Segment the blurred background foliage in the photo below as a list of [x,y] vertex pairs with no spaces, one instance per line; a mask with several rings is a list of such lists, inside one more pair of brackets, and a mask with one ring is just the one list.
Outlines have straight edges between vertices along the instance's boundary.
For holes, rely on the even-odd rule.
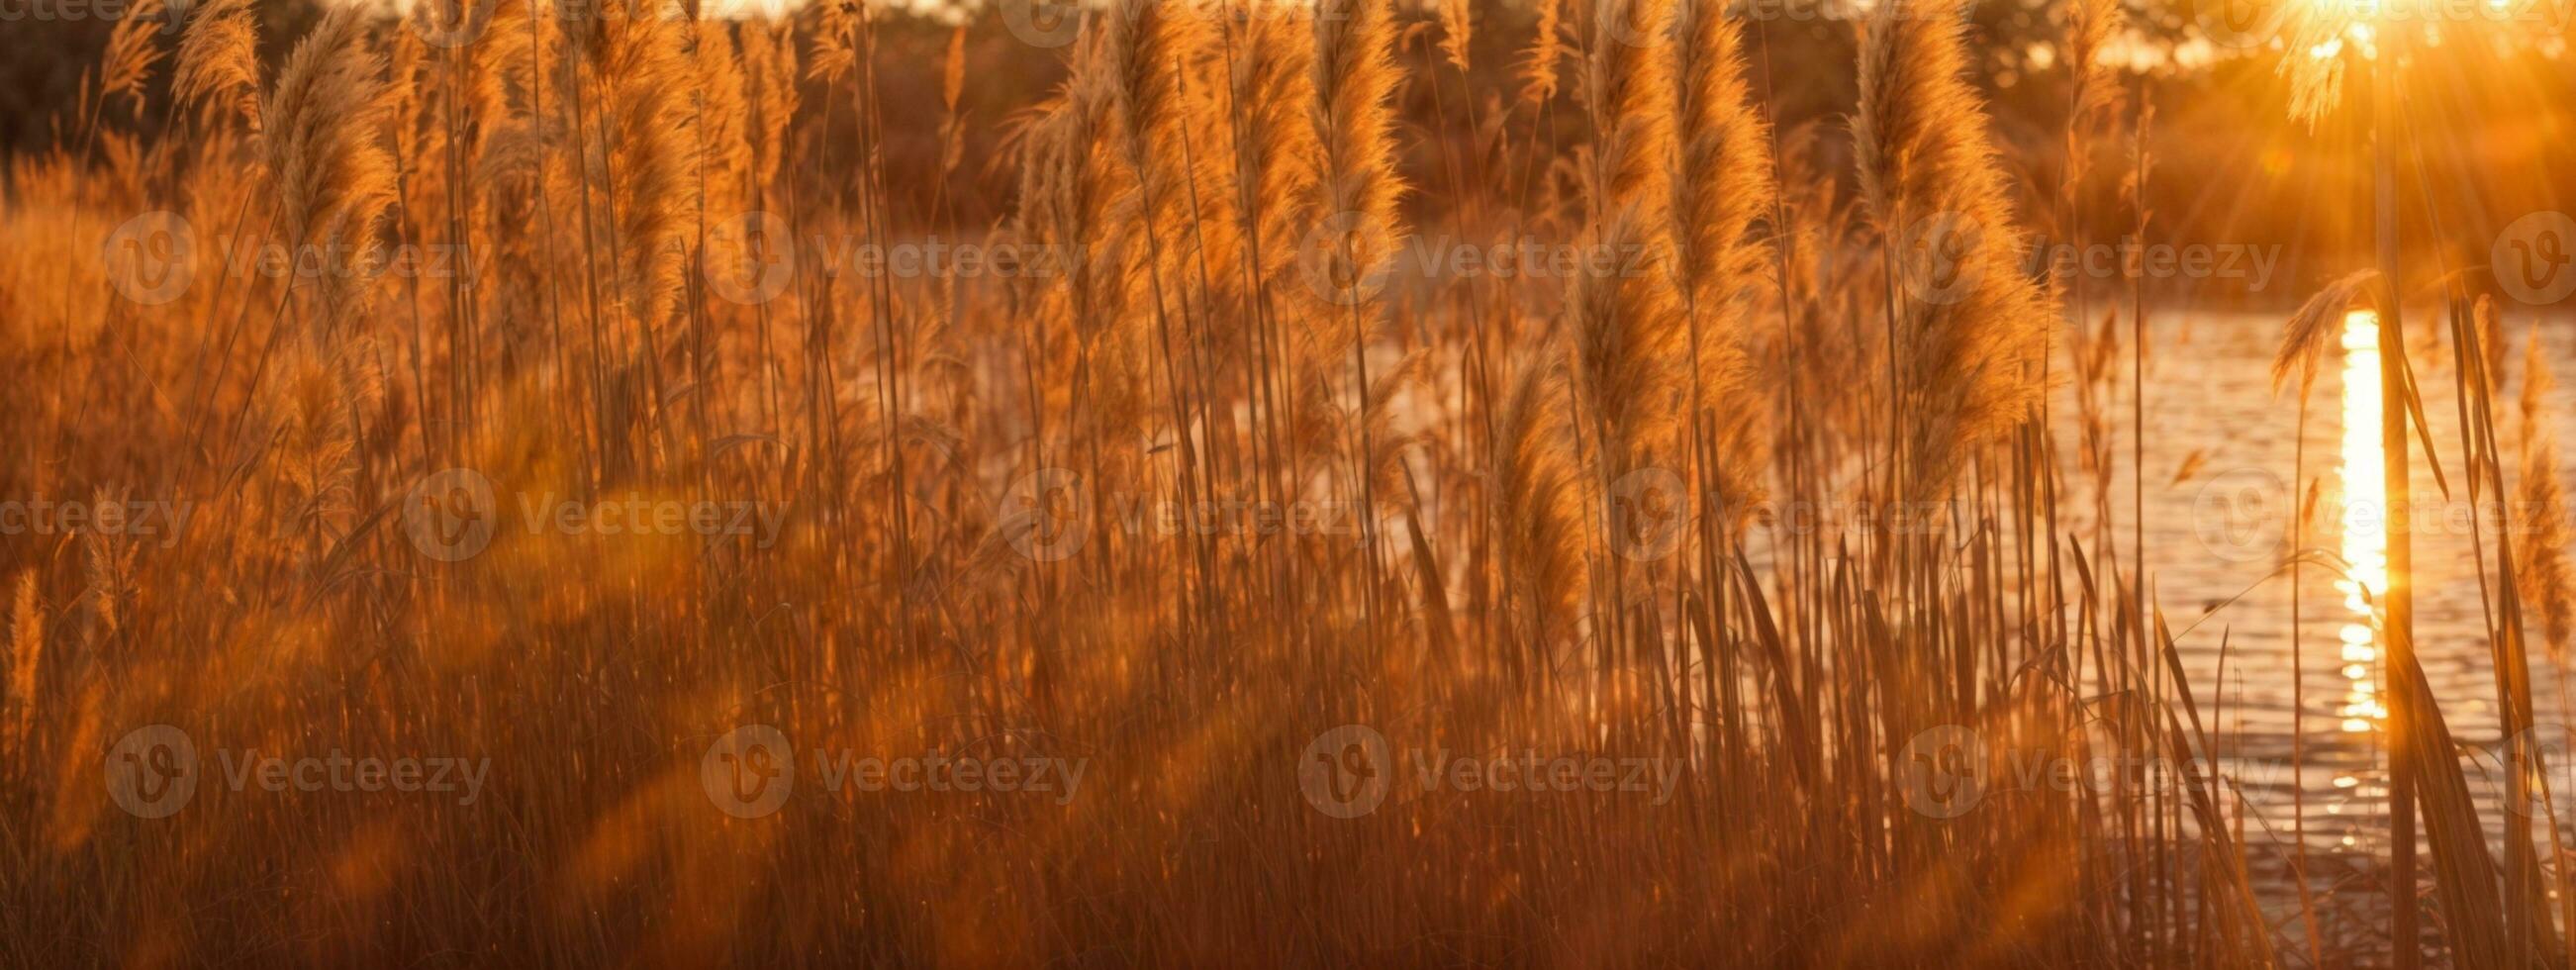
[[[2131,1],[2118,58],[2129,62],[2115,143],[2102,146],[2085,189],[2097,211],[2130,211],[2119,190],[2135,160],[2127,146],[2139,94],[2158,106],[2148,130],[2150,241],[2282,248],[2279,278],[2267,292],[2247,293],[2227,280],[2200,280],[2195,291],[2221,304],[2294,305],[2318,284],[2365,262],[2368,173],[2354,106],[2308,130],[2277,121],[2289,94],[2280,59],[2305,53],[2214,48],[2193,25],[2190,3]],[[1004,218],[1017,189],[1009,135],[1026,110],[1064,78],[1061,51],[1020,42],[994,3],[933,3],[890,10],[881,23],[878,76],[889,135],[884,148],[898,221],[912,233],[980,233]],[[2575,62],[2566,55],[2568,25],[2514,25],[2442,37],[2444,43],[2493,45],[2483,56],[2428,58],[2407,77],[2407,90],[2436,131],[2417,132],[2423,177],[2466,217],[2436,228],[2408,213],[2408,236],[2437,244],[2449,266],[2480,266],[2496,231],[2528,211],[2568,208],[2576,180]],[[1821,166],[1850,178],[1843,122],[1856,98],[1852,24],[1816,14],[1836,0],[1739,0],[1738,10],[1796,10],[1758,21],[1749,36],[1781,133],[1813,132]],[[1995,136],[2009,158],[2059,159],[2067,88],[2054,48],[2063,31],[2063,5],[2042,0],[1989,0],[1977,10],[1982,68],[1974,79],[1994,101]],[[0,156],[15,158],[57,145],[107,41],[106,19],[36,19],[23,1],[0,27]],[[1460,77],[1435,56],[1440,34],[1428,10],[1412,10],[1403,52],[1412,63],[1403,103],[1412,183],[1434,184],[1438,139],[1472,136],[1457,112]],[[1478,0],[1467,89],[1490,118],[1492,103],[1510,101],[1536,18],[1524,0]],[[941,78],[953,30],[965,31],[964,152],[945,192],[940,184]],[[262,2],[261,51],[271,70],[324,9],[317,0]],[[830,141],[832,158],[853,158],[859,134],[848,111],[835,113],[827,131],[812,125],[828,95],[809,80],[800,137]],[[168,76],[156,70],[146,108],[130,125],[149,138],[163,121]],[[1439,193],[1415,193],[1407,200],[1417,228],[1446,225],[1448,213],[1427,211]],[[1584,142],[1580,111],[1553,111],[1559,145]],[[2124,238],[2128,226],[2091,226],[2088,239]],[[2057,172],[2037,171],[2026,185],[2055,185]]]

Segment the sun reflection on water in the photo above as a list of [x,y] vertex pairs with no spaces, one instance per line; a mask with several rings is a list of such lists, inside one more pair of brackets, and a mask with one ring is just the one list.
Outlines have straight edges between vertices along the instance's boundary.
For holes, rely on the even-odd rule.
[[2346,317],[2342,346],[2346,352],[2343,376],[2343,435],[2338,476],[2342,499],[2341,555],[2348,565],[2349,577],[2336,579],[2335,588],[2343,594],[2348,619],[2340,628],[2342,674],[2347,682],[2347,694],[2338,711],[2343,732],[2368,733],[2387,717],[2376,677],[2379,656],[2371,603],[2387,581],[2384,458],[2380,439],[2383,403],[2380,379],[2379,322],[2372,311],[2354,311]]

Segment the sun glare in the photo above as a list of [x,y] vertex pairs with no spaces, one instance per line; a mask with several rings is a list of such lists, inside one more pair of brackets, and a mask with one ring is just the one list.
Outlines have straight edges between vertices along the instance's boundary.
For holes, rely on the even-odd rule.
[[2378,652],[2371,603],[2387,582],[2387,551],[2384,521],[2386,507],[2384,454],[2379,436],[2384,408],[2380,380],[2379,322],[2371,311],[2354,311],[2347,316],[2342,342],[2345,351],[2341,461],[2337,468],[2343,505],[2340,554],[2348,565],[2348,576],[2335,581],[2349,618],[2340,629],[2342,673],[2348,683],[2346,698],[2338,710],[2343,731],[2369,733],[2386,715],[2377,682]]

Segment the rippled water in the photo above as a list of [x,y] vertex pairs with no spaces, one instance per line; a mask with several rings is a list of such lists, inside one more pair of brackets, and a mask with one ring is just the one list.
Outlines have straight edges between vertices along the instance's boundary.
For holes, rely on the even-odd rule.
[[[2378,320],[2357,312],[2320,373],[2302,437],[2296,388],[2273,394],[2268,368],[2282,329],[2279,316],[2167,320],[2153,329],[2145,412],[2145,559],[2226,773],[2245,800],[2249,855],[2259,871],[2280,884],[2295,831],[2303,827],[2316,889],[2370,890],[2350,883],[2385,859],[2388,832],[2382,695],[2387,681],[2368,598],[2386,587],[2387,566],[2380,430]],[[2492,836],[2500,846],[2504,799],[2497,697],[2463,470],[2454,371],[2447,352],[2427,342],[2439,323],[2410,320],[2410,353],[2444,479],[2438,481],[2418,444],[2411,469],[2417,655],[2462,754],[2462,766]],[[2525,624],[2534,644],[2533,687],[2561,819],[2576,820],[2576,758],[2569,758],[2566,669],[2544,656],[2536,621]],[[2297,546],[2329,552],[2350,564],[2348,575],[2310,565],[2299,576],[2297,658],[2293,658],[2292,581],[2278,570],[2305,481],[2317,481],[2319,508]],[[2521,428],[2514,412],[2530,318],[2507,313],[2507,383],[2496,401],[2497,436],[2513,480],[2523,472],[2511,462]],[[2125,560],[2129,533],[2129,410],[2124,381],[2115,406],[2113,516]],[[2572,373],[2570,337],[2564,331],[2543,333],[2544,354],[2561,374]],[[2551,395],[2547,414],[2567,441],[2568,392]],[[2306,480],[2291,484],[2303,437]]]

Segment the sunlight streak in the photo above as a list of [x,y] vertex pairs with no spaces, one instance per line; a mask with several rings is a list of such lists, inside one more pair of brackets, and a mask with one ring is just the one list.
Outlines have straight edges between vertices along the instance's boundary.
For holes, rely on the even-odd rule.
[[2350,619],[2341,627],[2343,674],[2348,682],[2347,695],[2338,710],[2343,732],[2367,733],[2387,717],[2375,677],[2379,655],[2373,623],[2372,598],[2387,585],[2384,456],[2380,439],[2383,404],[2380,377],[2379,324],[2374,312],[2354,311],[2347,315],[2342,343],[2345,353],[2343,376],[2343,434],[2337,471],[2342,498],[2341,557],[2349,564],[2350,576],[2336,581]]

